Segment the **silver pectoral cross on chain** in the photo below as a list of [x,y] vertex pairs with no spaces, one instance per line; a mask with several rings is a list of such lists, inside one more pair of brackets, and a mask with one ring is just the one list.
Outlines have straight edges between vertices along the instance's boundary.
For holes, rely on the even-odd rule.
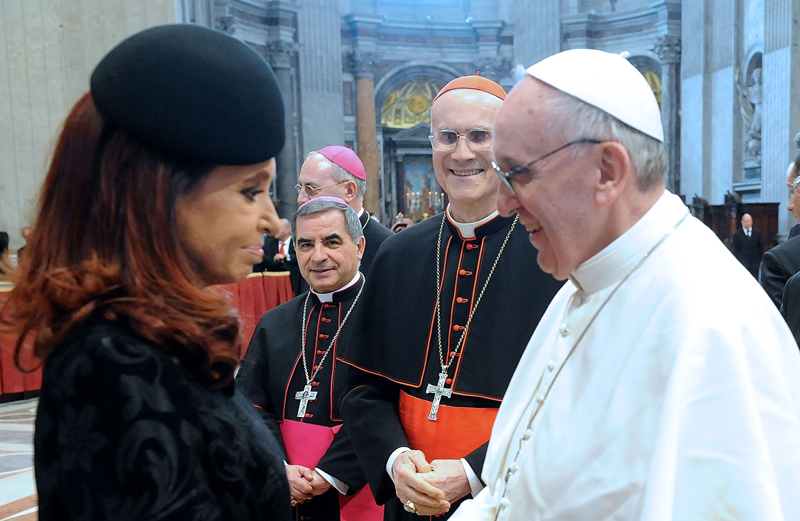
[[439,378],[436,386],[428,383],[426,394],[434,394],[431,410],[428,419],[433,421],[437,421],[437,414],[440,403],[442,397],[450,398],[452,395],[452,389],[445,389],[444,387],[448,374],[445,366],[439,376]]
[[317,391],[312,391],[312,386],[309,382],[304,388],[303,391],[298,391],[295,395],[295,399],[300,400],[297,416],[299,418],[304,418],[309,400],[313,401],[316,400],[317,395]]

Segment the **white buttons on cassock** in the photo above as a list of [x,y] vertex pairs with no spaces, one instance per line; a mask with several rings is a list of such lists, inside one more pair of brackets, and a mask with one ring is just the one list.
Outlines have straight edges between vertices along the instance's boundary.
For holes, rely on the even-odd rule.
[[545,397],[541,394],[540,394],[535,397],[535,401],[539,404],[540,404],[543,402],[544,398]]
[[500,502],[500,509],[504,509],[508,507],[510,503],[508,499],[509,498],[502,498]]
[[566,323],[564,323],[560,326],[559,330],[561,335],[564,337],[568,336],[570,332],[568,327]]
[[522,437],[523,440],[527,440],[530,439],[531,435],[532,434],[530,429],[526,429],[523,434]]
[[547,365],[547,369],[548,371],[552,371],[553,370],[555,366],[555,362],[551,360],[552,361],[549,361]]

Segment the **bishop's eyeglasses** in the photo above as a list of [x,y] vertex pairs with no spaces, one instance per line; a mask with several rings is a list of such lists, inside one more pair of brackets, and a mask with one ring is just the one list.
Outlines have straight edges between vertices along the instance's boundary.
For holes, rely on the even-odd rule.
[[498,166],[496,162],[492,162],[492,167],[498,175],[501,181],[509,190],[512,194],[517,195],[512,184],[513,179],[517,176],[528,171],[531,166],[573,145],[585,143],[594,144],[602,143],[601,140],[590,138],[581,138],[569,142],[537,158],[532,160],[525,164],[514,168],[508,171],[504,171]]
[[483,151],[491,149],[493,133],[489,130],[483,129],[472,129],[462,134],[450,129],[442,129],[434,132],[428,136],[432,147],[438,151],[451,151],[455,149],[459,141],[462,137],[466,139],[467,144],[472,151]]
[[346,180],[342,180],[328,185],[320,186],[314,186],[310,184],[301,184],[299,183],[295,185],[295,189],[298,195],[304,190],[306,194],[309,198],[315,198],[321,190],[347,182]]

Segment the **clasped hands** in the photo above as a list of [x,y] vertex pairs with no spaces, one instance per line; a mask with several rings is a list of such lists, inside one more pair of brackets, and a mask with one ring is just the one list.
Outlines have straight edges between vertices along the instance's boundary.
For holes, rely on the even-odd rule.
[[285,465],[285,468],[290,487],[291,496],[298,503],[302,503],[316,496],[328,491],[332,485],[326,480],[315,470],[299,465]]
[[421,516],[430,516],[448,512],[452,503],[457,501],[471,492],[469,482],[460,460],[435,460],[429,463],[421,451],[410,450],[400,454],[395,460],[392,466],[392,476],[395,484],[397,497],[408,507],[408,500],[414,504],[413,512]]

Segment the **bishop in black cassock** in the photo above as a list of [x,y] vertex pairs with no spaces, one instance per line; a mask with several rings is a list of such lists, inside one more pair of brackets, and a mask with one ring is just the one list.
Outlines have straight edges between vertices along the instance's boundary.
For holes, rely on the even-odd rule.
[[[352,228],[360,231],[360,224],[354,211],[341,202],[331,210],[330,198],[321,198],[302,206],[296,217],[296,239],[299,264],[312,289],[265,314],[258,324],[237,377],[237,383],[281,443],[287,463],[311,469],[332,485],[330,489],[296,505],[296,517],[305,520],[337,521],[341,519],[361,521],[376,521],[382,518],[382,509],[374,504],[348,434],[343,428],[334,386],[339,370],[336,358],[350,324],[346,320],[352,306],[356,305],[365,278],[358,270],[358,259],[363,251],[363,241],[359,235],[360,250],[356,248],[345,228],[343,214],[347,213]],[[343,262],[337,262],[337,256],[319,252],[334,246]],[[315,283],[314,271],[324,274],[321,282]],[[331,226],[317,227],[321,219],[328,219],[323,224]],[[305,327],[305,354],[302,336]]]

